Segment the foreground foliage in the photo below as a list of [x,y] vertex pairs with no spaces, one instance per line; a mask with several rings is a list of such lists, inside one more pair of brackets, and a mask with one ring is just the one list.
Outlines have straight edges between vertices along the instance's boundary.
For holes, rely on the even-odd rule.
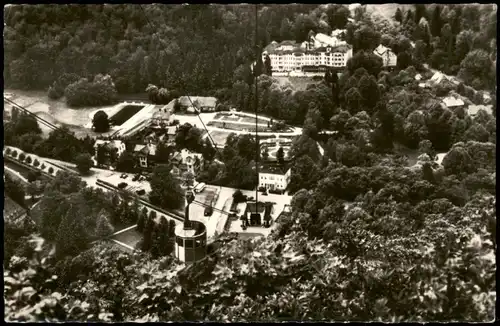
[[[496,288],[494,250],[489,224],[495,220],[494,200],[475,200],[453,219],[437,221],[410,236],[400,236],[396,231],[385,237],[363,227],[359,219],[347,221],[351,226],[337,230],[339,239],[350,239],[351,250],[345,251],[346,241],[308,240],[298,221],[292,222],[293,232],[283,238],[270,238],[266,240],[230,240],[219,248],[215,255],[203,262],[184,269],[169,258],[150,260],[143,255],[119,253],[106,245],[100,245],[70,260],[53,264],[43,255],[30,259],[13,257],[5,272],[6,290],[6,315],[8,320],[25,321],[75,320],[104,321],[237,321],[334,320],[423,321],[489,321],[493,319]],[[356,250],[360,255],[352,255]]]

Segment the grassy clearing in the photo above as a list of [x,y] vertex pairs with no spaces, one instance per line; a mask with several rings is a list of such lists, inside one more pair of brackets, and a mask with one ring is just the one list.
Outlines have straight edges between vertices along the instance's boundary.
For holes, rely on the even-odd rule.
[[240,117],[238,116],[230,116],[222,115],[220,118],[221,121],[231,121],[235,122],[240,120]]
[[[249,117],[242,117],[240,120],[240,122],[251,123],[255,123],[255,118]],[[258,124],[263,124],[267,125],[267,123],[271,120],[267,120],[258,118],[258,120],[257,118]]]
[[[89,114],[99,109],[108,109],[114,106],[98,107],[85,107],[77,109],[72,109],[66,104],[64,99],[56,100],[52,100],[47,97],[47,93],[43,91],[29,91],[6,89],[3,96],[9,95],[8,97],[17,104],[23,107],[29,111],[36,114],[51,123],[57,126],[66,126],[79,137],[84,137],[87,135],[94,137],[99,134],[86,127],[90,122]],[[39,124],[45,137],[53,130],[40,123]],[[12,108],[9,104],[6,108],[7,112]]]
[[385,19],[389,20],[393,20],[393,18],[398,7],[405,12],[410,9],[414,11],[414,5],[409,4],[387,3],[385,4],[372,4],[366,5],[367,11],[369,14],[374,15],[378,15]]

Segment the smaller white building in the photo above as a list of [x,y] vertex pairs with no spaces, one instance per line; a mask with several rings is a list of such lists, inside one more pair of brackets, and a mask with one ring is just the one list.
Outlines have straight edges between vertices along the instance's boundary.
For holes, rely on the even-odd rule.
[[267,167],[262,167],[259,171],[259,187],[260,187],[272,190],[285,190],[290,182],[291,176],[291,168],[286,168],[270,166],[265,166]]
[[385,67],[395,67],[397,64],[397,57],[395,53],[390,49],[380,44],[374,51],[373,53],[378,56],[382,58],[384,68]]
[[345,45],[348,43],[346,42],[341,40],[336,36],[329,36],[325,34],[321,33],[317,33],[316,35],[312,37],[312,41],[314,42],[314,48],[326,47],[330,46],[333,47],[341,45]]
[[492,105],[470,105],[467,109],[468,114],[472,117],[476,116],[480,110],[484,110],[486,112],[491,115],[493,114]]
[[139,166],[143,168],[147,168],[148,166],[148,159],[155,156],[157,147],[156,145],[150,142],[148,144],[142,145],[140,144],[135,146],[134,151],[134,153],[139,160]]
[[105,146],[109,151],[115,150],[118,156],[118,157],[124,152],[125,152],[126,148],[125,143],[120,140],[103,140],[97,139],[94,145],[96,152],[95,156],[96,155],[97,157],[97,151],[101,146]]
[[214,97],[189,96],[181,96],[178,100],[179,105],[184,108],[189,112],[193,113],[197,111],[202,112],[214,112],[216,108],[217,104],[217,99]]
[[443,99],[443,101],[444,105],[448,108],[453,108],[464,107],[465,104],[463,100],[459,98],[455,98],[455,97],[450,96]]
[[186,149],[182,149],[181,151],[173,154],[172,160],[174,164],[174,174],[179,174],[183,172],[190,172],[196,174],[197,170],[203,166],[203,155],[199,153],[195,153],[190,151]]
[[331,37],[334,37],[339,38],[343,35],[345,35],[346,31],[346,29],[336,29],[331,32]]

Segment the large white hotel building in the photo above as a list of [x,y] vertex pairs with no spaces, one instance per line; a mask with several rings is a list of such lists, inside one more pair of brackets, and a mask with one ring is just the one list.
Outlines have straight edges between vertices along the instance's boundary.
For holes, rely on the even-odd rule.
[[283,41],[279,43],[274,41],[265,48],[263,52],[263,60],[265,55],[269,55],[271,62],[273,73],[285,73],[296,72],[309,73],[324,72],[329,67],[338,68],[342,68],[346,66],[348,60],[353,56],[352,47],[345,42],[318,32],[315,36],[311,36],[309,40],[301,43],[297,43],[293,41]]

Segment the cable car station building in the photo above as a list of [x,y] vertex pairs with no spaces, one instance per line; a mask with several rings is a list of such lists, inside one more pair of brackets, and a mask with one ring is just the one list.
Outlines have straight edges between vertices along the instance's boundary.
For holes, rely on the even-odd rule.
[[191,220],[189,220],[189,207],[195,197],[193,191],[189,190],[186,193],[186,204],[185,215],[183,224],[177,224],[175,231],[175,242],[174,253],[176,258],[185,263],[193,263],[206,257],[207,235],[206,227],[202,222]]

